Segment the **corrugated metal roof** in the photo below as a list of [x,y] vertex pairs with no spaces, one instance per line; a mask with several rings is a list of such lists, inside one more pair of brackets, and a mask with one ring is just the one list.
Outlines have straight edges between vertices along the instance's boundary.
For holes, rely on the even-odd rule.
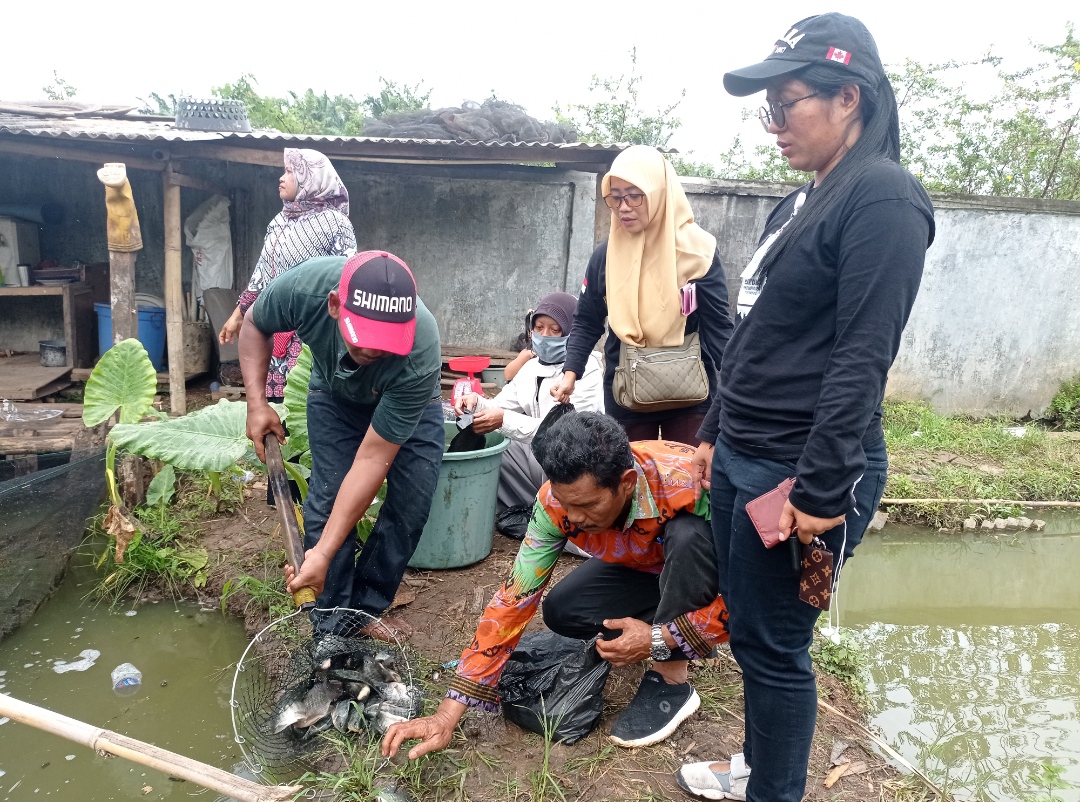
[[[275,130],[260,130],[248,133],[182,130],[165,121],[137,120],[86,117],[66,119],[0,113],[0,133],[53,139],[127,143],[146,142],[214,143],[259,148],[262,143],[287,144],[337,145],[336,151],[352,150],[351,145],[365,145],[365,149],[382,144],[396,146],[414,146],[420,149],[436,145],[440,150],[455,146],[473,149],[509,149],[537,154],[543,150],[545,160],[558,161],[571,158],[575,161],[587,161],[590,154],[606,161],[629,145],[621,144],[524,142],[424,139],[395,139],[283,133]],[[521,159],[523,153],[512,158]]]

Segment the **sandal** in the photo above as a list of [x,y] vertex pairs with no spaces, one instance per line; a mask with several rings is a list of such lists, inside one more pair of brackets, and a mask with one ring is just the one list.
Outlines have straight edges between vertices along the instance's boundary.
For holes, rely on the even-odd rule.
[[410,625],[401,618],[390,616],[385,616],[372,622],[361,630],[362,635],[388,643],[395,643],[400,640],[407,639],[412,636],[413,631]]
[[750,773],[750,768],[746,766],[743,754],[739,753],[731,756],[728,771],[718,772],[709,767],[716,761],[707,761],[685,764],[676,772],[676,779],[680,787],[694,796],[712,800],[746,800],[746,787]]

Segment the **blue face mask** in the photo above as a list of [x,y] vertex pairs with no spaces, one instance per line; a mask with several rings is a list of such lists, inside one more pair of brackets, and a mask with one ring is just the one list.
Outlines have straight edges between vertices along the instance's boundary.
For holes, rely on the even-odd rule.
[[541,363],[547,365],[560,364],[565,361],[567,336],[547,336],[538,334],[534,332],[531,336],[532,344],[531,348],[537,356]]

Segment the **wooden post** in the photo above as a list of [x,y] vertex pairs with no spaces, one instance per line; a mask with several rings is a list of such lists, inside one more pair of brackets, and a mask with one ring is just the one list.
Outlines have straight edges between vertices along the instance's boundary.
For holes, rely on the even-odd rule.
[[109,251],[112,334],[113,345],[127,338],[137,338],[137,314],[135,300],[135,270],[136,252],[129,252]]
[[183,344],[183,299],[181,265],[181,220],[180,185],[171,181],[171,165],[163,172],[164,212],[164,276],[171,412],[175,415],[186,415],[186,369]]

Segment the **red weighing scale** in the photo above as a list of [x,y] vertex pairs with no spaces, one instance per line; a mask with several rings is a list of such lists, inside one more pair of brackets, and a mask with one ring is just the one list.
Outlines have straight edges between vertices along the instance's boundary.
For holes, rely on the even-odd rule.
[[472,392],[482,395],[483,391],[480,379],[474,376],[490,366],[490,356],[467,356],[454,358],[448,360],[448,365],[451,371],[466,373],[468,375],[456,380],[452,389],[452,399],[455,403],[466,393]]

